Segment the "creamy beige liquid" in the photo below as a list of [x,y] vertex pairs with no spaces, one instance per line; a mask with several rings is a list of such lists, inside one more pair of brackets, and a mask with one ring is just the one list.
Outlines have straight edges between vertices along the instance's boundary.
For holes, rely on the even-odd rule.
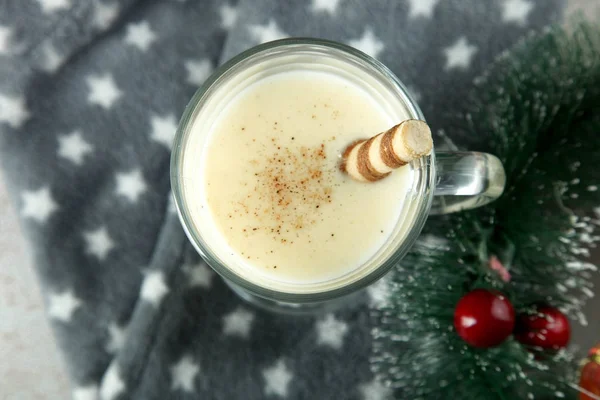
[[[236,259],[243,267],[235,272],[248,276],[256,274],[278,282],[315,283],[338,277],[354,270],[371,257],[382,245],[394,227],[413,178],[410,167],[401,168],[382,181],[371,183],[356,182],[339,171],[340,155],[348,144],[357,139],[368,137],[385,130],[407,117],[389,116],[368,93],[345,80],[326,73],[305,71],[281,73],[255,83],[229,102],[212,125],[206,146],[188,150],[198,152],[194,166],[199,185],[192,185],[196,213],[207,213],[214,226],[212,237],[205,239],[214,250]],[[193,129],[207,129],[201,126]]]

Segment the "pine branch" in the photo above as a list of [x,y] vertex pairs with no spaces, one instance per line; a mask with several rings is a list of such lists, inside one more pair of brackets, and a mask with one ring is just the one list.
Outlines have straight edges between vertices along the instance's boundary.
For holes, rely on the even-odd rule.
[[[512,339],[495,348],[479,349],[468,346],[453,330],[454,307],[463,295],[478,287],[499,289],[507,295],[519,313],[544,303],[560,308],[572,318],[582,320],[581,306],[591,294],[590,276],[596,267],[585,261],[586,252],[600,239],[599,222],[584,213],[600,203],[600,89],[600,26],[581,23],[572,33],[556,28],[527,39],[499,59],[478,82],[462,123],[467,134],[486,134],[489,139],[485,151],[498,155],[507,171],[507,188],[501,199],[483,209],[454,214],[429,223],[426,232],[439,239],[421,241],[407,256],[390,278],[390,297],[387,306],[372,311],[376,324],[372,363],[374,371],[395,389],[398,398],[424,399],[447,398],[491,399],[576,397],[568,385],[577,369],[572,351],[534,355],[531,351]],[[490,256],[497,256],[511,273],[511,282],[503,282],[489,266]]]

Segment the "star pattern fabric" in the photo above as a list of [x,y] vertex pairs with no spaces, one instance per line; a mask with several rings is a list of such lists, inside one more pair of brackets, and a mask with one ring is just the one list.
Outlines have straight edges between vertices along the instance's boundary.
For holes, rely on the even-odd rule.
[[104,260],[115,246],[115,245],[108,232],[106,226],[102,226],[92,231],[87,231],[83,234],[86,245],[86,253],[95,257],[100,261]]
[[67,291],[60,293],[50,294],[49,301],[48,313],[51,318],[63,322],[69,322],[71,319],[73,314],[82,304],[80,300],[76,297],[75,297],[71,291]]
[[132,203],[136,203],[141,194],[143,194],[147,189],[147,185],[139,168],[131,171],[122,173],[117,173],[116,177],[117,185],[116,191],[118,195],[122,196],[129,200]]
[[94,9],[92,22],[93,26],[101,30],[103,30],[110,26],[110,25],[114,20],[117,15],[118,10],[118,6],[116,3],[108,4],[98,0],[94,2]]
[[163,277],[162,273],[158,272],[149,272],[144,279],[141,289],[140,295],[141,299],[145,300],[155,306],[159,306],[164,296],[169,292],[169,288],[167,287]]
[[25,104],[25,100],[21,97],[8,96],[0,93],[0,124],[4,123],[7,124],[13,128],[20,128],[26,120],[31,116]]
[[47,43],[43,48],[44,59],[40,67],[44,71],[50,73],[55,72],[63,62],[63,58],[61,56],[55,48],[51,43]]
[[108,74],[105,74],[101,76],[96,76],[96,75],[88,77],[87,82],[89,89],[89,93],[88,100],[91,104],[95,104],[100,106],[107,110],[111,108],[115,102],[124,94],[116,85],[112,76]]
[[200,370],[199,366],[196,364],[190,356],[183,356],[176,364],[171,367],[172,382],[171,387],[172,390],[181,390],[185,392],[194,392],[194,381]]
[[278,359],[276,363],[270,366],[263,371],[263,375],[265,382],[264,392],[266,396],[273,395],[283,398],[287,397],[288,393],[289,385],[293,377],[292,373],[288,369],[283,359]]
[[223,334],[225,335],[238,336],[243,338],[247,338],[250,333],[252,323],[254,319],[254,314],[242,308],[239,308],[234,311],[228,314],[223,317]]
[[383,43],[376,37],[371,29],[367,28],[359,39],[351,40],[348,44],[366,53],[375,58],[377,58],[380,53],[384,48]]
[[258,43],[263,43],[268,42],[287,37],[288,35],[280,29],[278,25],[275,21],[271,19],[267,24],[263,25],[253,25],[249,27],[251,35],[255,38]]
[[33,191],[26,191],[22,194],[23,206],[21,214],[24,218],[28,218],[40,223],[45,222],[58,208],[58,206],[52,197],[51,192],[49,187],[44,187]]
[[343,344],[343,340],[349,329],[346,323],[337,319],[329,313],[324,319],[317,321],[316,325],[317,335],[317,344],[329,346],[335,349],[340,349]]
[[152,126],[151,138],[155,141],[161,144],[170,149],[172,146],[172,142],[176,132],[177,126],[177,122],[175,116],[173,115],[160,116],[156,115],[151,117],[151,128]]
[[199,287],[207,289],[211,287],[213,279],[215,274],[205,263],[200,263],[194,266],[184,266],[183,268],[184,272],[187,276],[187,282],[189,286],[194,287]]
[[[312,0],[282,3],[271,0],[157,0],[149,3],[126,0],[25,0],[27,12],[0,4],[0,72],[0,132],[0,155],[20,218],[36,255],[36,265],[44,289],[47,314],[69,367],[74,400],[113,400],[155,398],[305,399],[309,398],[379,400],[403,397],[372,376],[369,364],[372,325],[368,309],[385,305],[389,291],[385,277],[359,295],[359,306],[313,317],[291,317],[268,313],[242,301],[198,255],[180,225],[170,189],[169,157],[180,117],[189,99],[219,65],[254,45],[290,36],[323,37],[353,46],[386,64],[408,88],[434,129],[451,133],[448,116],[462,103],[472,83],[489,62],[531,30],[543,28],[559,16],[564,0],[492,0],[488,1],[390,0],[367,2],[356,0]],[[451,137],[462,146],[475,138]]]
[[380,382],[375,379],[368,383],[364,384],[360,386],[360,390],[363,400],[391,400],[393,392],[391,388],[385,386]]
[[147,51],[151,45],[156,39],[155,33],[151,30],[150,26],[147,21],[143,21],[139,23],[133,23],[128,26],[126,35],[125,39],[125,43],[129,44],[137,48],[142,51]]
[[390,290],[388,284],[388,280],[384,277],[378,281],[367,288],[367,292],[371,306],[376,307],[382,307],[387,304],[388,297]]
[[59,147],[57,152],[59,156],[64,158],[77,165],[82,164],[85,156],[93,151],[93,146],[83,139],[82,135],[79,131],[75,131],[69,134],[58,136]]
[[531,1],[523,0],[509,0],[504,2],[502,6],[503,11],[502,16],[503,21],[508,22],[514,22],[522,25],[526,23],[529,14],[534,7],[533,3]]
[[335,15],[338,6],[340,2],[340,0],[313,0],[312,5],[312,10],[316,12],[317,12],[321,11],[326,12],[332,15]]
[[108,327],[109,338],[105,348],[107,352],[111,353],[115,353],[120,350],[123,346],[125,342],[127,331],[127,327],[122,327],[113,322]]
[[209,60],[203,59],[205,60],[190,60],[185,63],[185,67],[187,71],[187,82],[193,85],[198,86],[202,85],[211,72],[212,66]]
[[50,13],[70,7],[70,0],[36,0],[41,7],[44,13],[50,14]]
[[446,69],[460,68],[464,69],[468,68],[470,64],[473,57],[477,51],[477,47],[469,43],[465,37],[460,37],[450,46],[444,49],[444,51],[446,58]]
[[112,364],[108,369],[106,373],[103,378],[100,389],[100,398],[103,400],[115,400],[125,391],[126,387],[122,377],[121,377],[119,368],[117,364]]
[[236,8],[228,4],[224,4],[220,7],[219,11],[221,19],[221,26],[226,29],[232,28],[237,20],[238,16],[238,13]]
[[438,4],[439,0],[409,0],[409,18],[415,18],[420,16],[428,18],[432,16],[435,6]]
[[98,400],[98,385],[90,385],[88,386],[76,387],[73,391],[72,396],[74,400]]
[[6,26],[0,25],[0,54],[8,54],[9,52],[12,34],[12,31],[8,28]]

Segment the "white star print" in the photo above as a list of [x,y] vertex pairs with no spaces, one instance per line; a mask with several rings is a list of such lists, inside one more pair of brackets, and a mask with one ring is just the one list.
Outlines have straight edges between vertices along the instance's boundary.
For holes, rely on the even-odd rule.
[[369,296],[371,306],[376,308],[380,308],[387,305],[390,292],[389,284],[386,278],[383,278],[378,281],[367,288],[367,292]]
[[386,400],[391,398],[393,392],[391,388],[385,386],[378,380],[374,379],[374,380],[367,384],[360,385],[360,391],[362,395],[364,400]]
[[98,400],[98,385],[88,385],[90,386],[77,387],[72,391],[73,400]]
[[335,14],[337,8],[340,0],[313,0],[312,5],[312,9],[314,12],[323,11],[330,13],[331,15]]
[[113,400],[125,391],[125,384],[120,376],[119,368],[114,362],[108,369],[102,380],[100,391],[100,399],[105,400]]
[[342,347],[344,337],[348,330],[348,326],[345,322],[337,320],[333,315],[329,314],[323,319],[316,322],[317,338],[317,344],[320,344],[330,346],[335,349],[338,349]]
[[109,27],[117,15],[118,11],[118,5],[114,3],[112,4],[105,4],[98,0],[94,1],[94,10],[92,22],[92,25],[97,28],[103,30]]
[[433,11],[439,0],[409,0],[409,18],[415,18],[421,16],[431,18]]
[[95,75],[87,77],[87,82],[90,92],[88,96],[88,101],[92,104],[98,105],[108,110],[112,107],[113,103],[119,99],[123,94],[121,90],[116,85],[112,76],[108,74],[101,75]]
[[187,276],[187,281],[190,287],[196,287],[196,286],[208,289],[211,286],[214,273],[210,268],[203,263],[199,263],[198,265],[194,266],[184,266],[183,269],[184,272]]
[[93,148],[90,144],[83,139],[79,131],[75,131],[70,134],[59,136],[58,139],[59,144],[58,155],[68,160],[77,165],[79,165],[83,162],[83,158],[89,153],[92,152]]
[[194,380],[200,370],[200,368],[193,360],[191,356],[183,356],[178,363],[177,363],[170,368],[172,379],[171,390],[175,390],[180,389],[187,392],[194,392]]
[[127,26],[127,32],[125,42],[134,46],[145,52],[156,39],[156,34],[151,30],[150,26],[147,21],[143,21],[136,24],[132,23]]
[[170,213],[176,213],[177,211],[177,210],[174,197],[172,192],[170,191],[168,195],[168,200],[167,211]]
[[45,13],[51,13],[58,10],[70,7],[70,0],[37,0],[37,1],[40,5]]
[[44,71],[50,73],[55,72],[62,63],[63,62],[63,58],[49,41],[42,48],[44,60],[40,67]]
[[155,115],[151,117],[151,127],[152,129],[151,138],[155,141],[164,145],[169,149],[171,149],[173,140],[177,129],[177,122],[175,116],[171,114],[166,116],[167,117],[162,117]]
[[375,36],[370,28],[367,28],[360,39],[353,40],[349,42],[350,46],[354,47],[375,58],[377,57],[384,47],[383,43]]
[[210,74],[212,67],[211,63],[207,60],[190,60],[185,62],[185,67],[187,71],[187,82],[193,85],[201,85],[206,79]]
[[223,28],[228,29],[234,26],[234,25],[237,20],[238,16],[238,12],[236,8],[229,5],[229,4],[225,4],[221,6],[219,11],[221,19],[221,24]]
[[147,190],[147,186],[143,177],[140,169],[135,169],[126,173],[117,173],[116,178],[117,184],[116,193],[126,198],[133,203],[137,202],[139,196]]
[[0,94],[0,123],[6,123],[13,128],[20,128],[25,121],[30,117],[30,113],[27,108],[23,97],[11,97]]
[[86,252],[98,258],[98,260],[103,261],[114,247],[114,243],[110,237],[107,230],[105,226],[103,226],[93,231],[84,233],[84,238],[86,242]]
[[288,392],[288,386],[293,376],[286,366],[284,360],[280,359],[270,367],[263,370],[263,374],[266,384],[264,390],[265,394],[269,395],[273,394],[282,397],[286,397]]
[[528,16],[534,6],[530,1],[522,0],[508,0],[503,3],[503,11],[502,20],[505,22],[514,22],[521,25],[525,24]]
[[472,58],[477,51],[477,47],[468,43],[467,39],[463,36],[458,39],[454,44],[448,47],[443,50],[445,54],[447,60],[445,69],[460,68],[466,69],[470,64]]
[[247,338],[251,329],[251,325],[254,319],[254,314],[240,307],[237,308],[237,309],[223,317],[223,333],[226,335],[238,336],[243,338]]
[[45,222],[49,217],[53,213],[59,208],[57,204],[53,199],[49,187],[45,186],[37,190],[31,191],[25,191],[21,194],[23,205],[21,212],[23,217],[32,219],[39,223]]
[[163,275],[159,272],[149,272],[144,279],[141,290],[141,298],[147,301],[153,305],[158,306],[165,295],[169,292],[169,288],[166,286]]
[[252,36],[260,43],[270,42],[275,40],[284,38],[288,36],[285,32],[281,31],[275,21],[271,19],[266,25],[253,25],[248,28]]
[[113,322],[108,327],[109,339],[107,344],[105,348],[107,352],[113,354],[120,350],[123,346],[126,338],[127,332],[127,327],[122,327]]
[[69,322],[71,319],[73,314],[82,304],[80,300],[76,297],[75,297],[71,291],[66,291],[58,294],[50,294],[48,299],[49,303],[48,313],[51,318],[64,322]]
[[0,54],[9,54],[10,52],[9,45],[10,45],[12,33],[10,29],[4,26],[0,25]]

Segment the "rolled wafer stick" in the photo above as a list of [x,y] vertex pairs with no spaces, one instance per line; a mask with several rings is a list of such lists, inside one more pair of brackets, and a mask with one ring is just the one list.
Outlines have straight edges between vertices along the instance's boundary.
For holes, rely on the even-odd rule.
[[416,120],[407,120],[369,139],[356,141],[350,144],[343,153],[341,169],[355,179],[364,182],[373,182],[382,179],[390,174],[393,170],[409,163],[414,160],[430,153],[433,145],[430,127],[424,121]]

